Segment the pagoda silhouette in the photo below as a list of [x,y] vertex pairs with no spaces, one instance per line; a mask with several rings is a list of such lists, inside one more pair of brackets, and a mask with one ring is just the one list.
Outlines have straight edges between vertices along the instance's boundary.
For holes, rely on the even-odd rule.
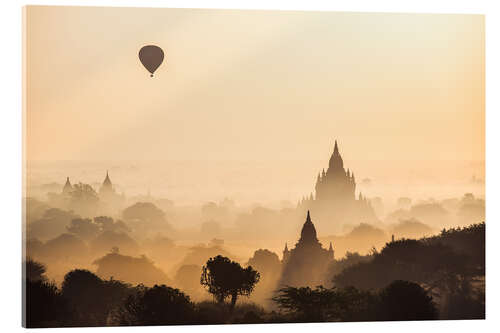
[[311,219],[309,210],[301,231],[300,238],[292,250],[288,250],[287,244],[285,244],[282,261],[283,269],[280,286],[307,286],[314,287],[318,285],[326,283],[324,280],[326,271],[334,259],[334,250],[331,242],[328,250],[324,249],[318,239],[316,229]]
[[328,168],[319,172],[316,180],[315,193],[301,199],[298,203],[298,209],[303,211],[310,210],[314,211],[319,220],[329,225],[322,225],[330,232],[335,229],[338,230],[343,224],[358,224],[364,222],[373,222],[377,220],[375,213],[368,199],[360,192],[356,199],[356,182],[354,172],[348,169],[344,169],[344,164],[336,139],[335,141],[333,153],[330,158]]

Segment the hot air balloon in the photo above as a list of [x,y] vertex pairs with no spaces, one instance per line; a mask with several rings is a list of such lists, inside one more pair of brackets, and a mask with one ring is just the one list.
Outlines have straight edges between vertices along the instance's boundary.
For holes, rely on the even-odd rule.
[[152,77],[157,68],[162,64],[164,58],[164,54],[163,50],[159,47],[155,45],[146,45],[140,49],[139,54],[139,58],[144,67],[150,72]]

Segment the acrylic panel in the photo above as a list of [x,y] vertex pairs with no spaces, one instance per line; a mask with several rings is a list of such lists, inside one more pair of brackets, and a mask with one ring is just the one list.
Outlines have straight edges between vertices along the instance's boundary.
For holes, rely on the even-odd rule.
[[475,319],[485,318],[485,178],[484,19],[482,15],[141,8],[29,6],[24,8],[24,74],[23,267],[23,322],[26,327],[113,326]]

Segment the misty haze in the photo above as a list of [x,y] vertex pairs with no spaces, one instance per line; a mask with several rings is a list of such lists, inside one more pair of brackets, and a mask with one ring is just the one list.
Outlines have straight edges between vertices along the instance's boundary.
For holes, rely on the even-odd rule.
[[[478,15],[377,14],[310,12],[28,6],[25,10],[26,50],[26,92],[23,209],[23,234],[24,326],[31,327],[147,325],[467,319],[485,319],[484,18]],[[137,56],[140,48],[151,43],[163,47],[160,67],[144,67]]]

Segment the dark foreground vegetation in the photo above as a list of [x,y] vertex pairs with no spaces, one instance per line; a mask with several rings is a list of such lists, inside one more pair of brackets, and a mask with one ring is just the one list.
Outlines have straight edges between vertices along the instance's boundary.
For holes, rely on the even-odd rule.
[[164,285],[147,286],[140,284],[134,285],[113,279],[103,279],[88,270],[74,269],[66,274],[60,287],[45,277],[46,266],[28,258],[24,265],[24,279],[26,307],[25,322],[27,327],[153,325],[307,322],[369,321],[457,319],[484,319],[485,222],[465,228],[444,230],[438,236],[416,240],[401,239],[389,243],[380,251],[367,256],[352,254],[336,262],[329,272],[333,287],[298,287],[284,286],[268,296],[274,306],[265,309],[253,303],[237,303],[241,296],[249,296],[260,281],[260,273],[250,266],[244,267],[224,256],[216,256],[207,261],[200,271],[200,283],[213,295],[214,301],[193,302],[187,294],[180,290]]
[[440,235],[418,240],[407,239],[397,240],[387,244],[379,253],[373,253],[371,260],[364,260],[347,267],[334,276],[333,283],[339,287],[353,286],[362,290],[381,289],[393,280],[406,280],[415,282],[422,286],[439,303],[440,319],[481,319],[485,316],[485,222],[462,228],[456,228],[442,231]]

